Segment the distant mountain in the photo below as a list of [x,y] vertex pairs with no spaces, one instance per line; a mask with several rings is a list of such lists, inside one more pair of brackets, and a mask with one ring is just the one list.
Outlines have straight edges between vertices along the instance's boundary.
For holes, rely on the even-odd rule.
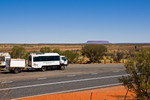
[[150,43],[146,42],[148,43],[111,43],[114,44],[150,44]]
[[110,44],[109,41],[87,41],[86,44]]

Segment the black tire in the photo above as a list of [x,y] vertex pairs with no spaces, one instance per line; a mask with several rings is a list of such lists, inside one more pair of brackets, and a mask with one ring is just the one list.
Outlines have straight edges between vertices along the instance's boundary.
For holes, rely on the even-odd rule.
[[14,70],[10,70],[10,73],[14,73]]
[[60,70],[65,70],[65,66],[60,66]]
[[14,74],[15,72],[16,74],[22,71],[18,68],[15,68],[14,70]]
[[41,69],[43,72],[47,70],[47,68],[46,67],[42,67]]

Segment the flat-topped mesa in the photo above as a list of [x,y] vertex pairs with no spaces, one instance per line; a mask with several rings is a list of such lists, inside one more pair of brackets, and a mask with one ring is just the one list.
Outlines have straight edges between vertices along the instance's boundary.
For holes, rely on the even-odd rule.
[[109,44],[109,41],[87,41],[86,44]]

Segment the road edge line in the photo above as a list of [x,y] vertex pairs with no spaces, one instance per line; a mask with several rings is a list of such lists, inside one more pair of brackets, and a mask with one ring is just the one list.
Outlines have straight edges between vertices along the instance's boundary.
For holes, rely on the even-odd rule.
[[63,91],[55,92],[42,94],[40,95],[36,95],[24,97],[12,99],[12,100],[16,100],[20,99],[33,97],[40,96],[48,95],[57,94],[65,93],[74,92],[88,90],[93,89],[102,88],[114,86],[122,85],[122,83],[114,83],[116,84],[111,84],[98,86],[91,87],[85,88],[76,89]]

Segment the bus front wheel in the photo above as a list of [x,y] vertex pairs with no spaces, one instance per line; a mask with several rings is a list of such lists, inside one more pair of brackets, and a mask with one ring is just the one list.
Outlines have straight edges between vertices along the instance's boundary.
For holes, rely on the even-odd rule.
[[60,70],[65,70],[65,66],[60,66]]

